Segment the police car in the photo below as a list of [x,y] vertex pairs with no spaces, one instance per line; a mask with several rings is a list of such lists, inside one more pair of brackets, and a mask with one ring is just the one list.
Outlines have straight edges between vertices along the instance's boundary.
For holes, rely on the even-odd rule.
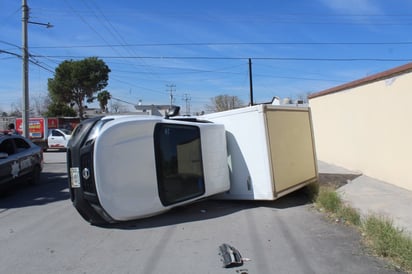
[[16,134],[0,133],[0,189],[3,189],[12,184],[19,182],[27,182],[33,184],[40,182],[40,176],[43,166],[43,156],[42,149],[38,146],[34,144],[28,139]]
[[92,224],[99,225],[120,222],[142,218],[161,213],[174,207],[183,205],[210,196],[227,191],[230,187],[227,157],[225,130],[223,125],[191,120],[162,117],[133,115],[135,116],[110,116],[88,119],[79,124],[72,134],[67,151],[67,159],[70,195],[73,204],[83,218]]

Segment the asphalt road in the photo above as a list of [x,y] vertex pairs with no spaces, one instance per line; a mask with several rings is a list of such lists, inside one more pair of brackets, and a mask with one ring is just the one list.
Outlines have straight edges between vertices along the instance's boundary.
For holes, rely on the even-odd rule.
[[[21,186],[13,188],[10,192],[0,198],[0,273],[145,273],[214,273],[252,274],[271,273],[399,273],[386,265],[382,260],[371,256],[361,247],[358,233],[353,229],[327,221],[322,214],[314,210],[303,193],[298,192],[273,202],[242,202],[207,200],[173,210],[161,215],[137,221],[119,227],[105,228],[90,225],[82,219],[71,204],[68,193],[65,154],[60,152],[46,152],[45,157],[45,166],[40,184],[33,187]],[[248,259],[241,267],[223,268],[218,248],[223,243],[227,243],[238,249],[244,258]]]

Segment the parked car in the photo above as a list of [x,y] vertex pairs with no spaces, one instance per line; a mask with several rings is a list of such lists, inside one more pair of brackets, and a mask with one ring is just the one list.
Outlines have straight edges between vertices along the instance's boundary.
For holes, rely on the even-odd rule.
[[41,147],[34,144],[28,139],[22,136],[15,134],[0,134],[0,188],[2,189],[7,186],[19,182],[26,182],[34,185],[40,181],[40,175],[43,168],[43,153]]
[[67,149],[67,146],[69,141],[71,137],[71,131],[70,131],[66,129],[51,129],[48,136],[48,149],[59,149],[63,150]]

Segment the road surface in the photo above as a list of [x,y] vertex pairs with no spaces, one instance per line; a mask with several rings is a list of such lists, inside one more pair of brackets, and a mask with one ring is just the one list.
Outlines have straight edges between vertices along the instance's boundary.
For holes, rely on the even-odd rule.
[[[288,196],[273,202],[242,202],[207,200],[173,210],[161,215],[137,221],[118,227],[107,228],[92,226],[83,220],[71,204],[68,193],[65,154],[61,152],[46,152],[45,157],[45,166],[40,184],[34,187],[22,186],[13,188],[10,192],[0,197],[0,273],[34,273],[49,274],[62,273],[180,273],[230,273],[234,274],[295,273],[400,273],[387,266],[382,260],[368,255],[362,248],[358,234],[354,229],[327,221],[322,214],[313,209],[305,196],[300,192]],[[243,257],[248,259],[241,267],[223,268],[218,247],[225,242],[238,249]]]

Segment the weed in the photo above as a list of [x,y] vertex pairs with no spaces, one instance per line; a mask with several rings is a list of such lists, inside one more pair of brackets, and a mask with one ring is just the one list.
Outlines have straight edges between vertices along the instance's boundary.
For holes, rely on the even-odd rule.
[[340,208],[342,204],[342,202],[338,194],[330,188],[326,187],[320,189],[316,202],[319,206],[324,208],[327,211],[331,213],[337,213]]
[[332,187],[320,187],[319,193],[315,202],[316,207],[322,208],[335,219],[340,220],[344,220],[345,223],[354,225],[362,231],[366,239],[365,244],[375,252],[379,256],[389,258],[390,260],[404,269],[412,273],[412,238],[405,234],[399,229],[394,226],[392,221],[388,218],[374,215],[368,216],[362,221],[357,210],[343,203],[340,197]]
[[366,218],[363,224],[362,229],[367,238],[367,242],[371,245],[370,246],[377,255],[390,258],[402,267],[406,269],[412,270],[412,239],[403,233],[403,231],[393,226],[393,222],[389,219],[387,217],[371,215]]
[[342,207],[341,207],[337,214],[343,219],[345,220],[347,224],[349,224],[357,226],[361,225],[361,220],[360,215],[357,210],[347,205],[346,205]]

